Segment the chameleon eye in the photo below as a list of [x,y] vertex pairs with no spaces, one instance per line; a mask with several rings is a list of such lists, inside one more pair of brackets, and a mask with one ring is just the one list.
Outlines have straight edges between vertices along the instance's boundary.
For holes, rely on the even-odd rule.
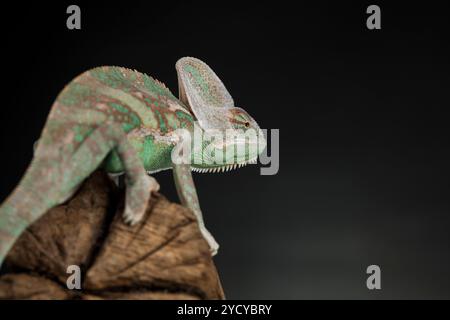
[[245,122],[245,127],[248,128],[250,127],[250,123],[249,122]]

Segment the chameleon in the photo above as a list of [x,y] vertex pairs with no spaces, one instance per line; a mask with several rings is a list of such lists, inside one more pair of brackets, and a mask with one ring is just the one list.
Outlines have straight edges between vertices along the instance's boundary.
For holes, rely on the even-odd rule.
[[[20,182],[0,207],[0,267],[15,242],[25,229],[50,209],[68,200],[93,171],[101,168],[110,174],[123,175],[125,188],[125,206],[122,219],[129,225],[134,225],[143,218],[152,192],[159,191],[159,184],[151,175],[161,170],[172,169],[178,195],[182,204],[192,210],[197,219],[200,232],[209,245],[212,256],[217,253],[219,246],[210,232],[206,229],[191,172],[212,172],[225,171],[256,162],[266,143],[258,124],[243,108],[235,107],[233,99],[220,79],[207,64],[193,57],[183,57],[176,62],[178,81],[179,98],[175,97],[163,83],[143,73],[123,67],[109,66],[97,67],[84,72],[65,86],[54,101],[39,139],[36,143],[33,157]],[[215,141],[205,142],[187,154],[189,162],[174,161],[173,153],[185,140],[179,130],[192,133],[196,130],[203,132],[211,129],[221,132],[242,130],[246,132],[251,129],[258,133],[258,148],[250,148],[250,140],[225,137],[220,144]],[[207,156],[206,149],[219,152],[245,146],[245,152],[228,158],[226,163],[192,161]]]

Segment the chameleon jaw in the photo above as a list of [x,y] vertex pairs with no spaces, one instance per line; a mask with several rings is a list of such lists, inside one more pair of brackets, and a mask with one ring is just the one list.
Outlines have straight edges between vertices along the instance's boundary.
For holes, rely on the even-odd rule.
[[238,163],[221,166],[215,167],[205,168],[201,168],[191,167],[192,172],[207,173],[211,173],[224,172],[237,169],[245,166],[248,164],[256,164],[257,160],[257,158],[255,158],[248,161],[242,163]]

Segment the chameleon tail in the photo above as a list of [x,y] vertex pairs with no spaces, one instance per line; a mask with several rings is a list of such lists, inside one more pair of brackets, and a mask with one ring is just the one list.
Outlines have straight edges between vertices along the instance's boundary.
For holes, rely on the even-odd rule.
[[0,208],[0,266],[17,239],[24,230],[39,216],[47,210],[41,205],[35,194],[31,194],[23,190],[23,189],[20,185],[8,198],[2,205]]
[[52,205],[47,198],[47,202],[45,199],[46,193],[38,191],[40,189],[32,188],[30,183],[33,179],[35,175],[33,170],[28,170],[17,187],[4,202],[0,207],[0,266],[10,250],[23,231],[49,209],[50,209]]

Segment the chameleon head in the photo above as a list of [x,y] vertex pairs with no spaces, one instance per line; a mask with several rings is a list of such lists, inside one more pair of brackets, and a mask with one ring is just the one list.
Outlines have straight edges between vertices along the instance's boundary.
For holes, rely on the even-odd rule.
[[[197,121],[194,127],[194,145],[191,153],[192,157],[192,166],[194,171],[205,172],[227,171],[251,163],[256,163],[258,155],[262,153],[266,146],[266,141],[262,132],[255,120],[243,109],[234,106],[234,101],[217,75],[203,62],[195,58],[187,57],[179,60],[176,65],[178,76],[180,100],[188,105]],[[195,133],[195,131],[201,131],[201,135]]]

